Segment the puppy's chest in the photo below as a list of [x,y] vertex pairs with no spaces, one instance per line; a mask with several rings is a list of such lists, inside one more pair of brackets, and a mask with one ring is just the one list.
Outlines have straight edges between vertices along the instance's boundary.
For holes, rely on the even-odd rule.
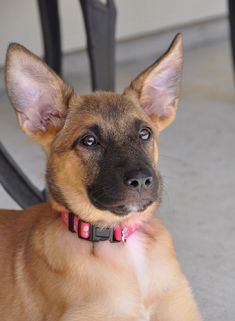
[[134,235],[129,239],[128,239],[125,245],[126,251],[128,256],[129,264],[135,277],[140,291],[141,297],[144,300],[148,294],[149,286],[149,263],[148,261],[146,245],[144,241],[142,236],[137,234],[138,235]]
[[[100,242],[95,244],[90,256],[77,252],[73,256],[74,260],[72,265],[73,277],[74,282],[70,284],[69,288],[73,290],[73,302],[77,302],[73,306],[72,311],[67,311],[75,316],[79,315],[79,321],[87,320],[87,313],[101,316],[96,321],[102,320],[113,321],[118,320],[149,321],[151,318],[151,310],[149,306],[150,291],[152,293],[151,279],[150,275],[152,270],[149,255],[149,250],[146,245],[145,235],[139,232],[136,232],[128,238],[126,243],[118,243]],[[80,301],[77,299],[81,295]]]
[[113,247],[113,244],[107,243],[102,245],[102,249],[105,257],[105,261],[109,262],[110,264],[119,268],[121,273],[122,269],[130,273],[132,279],[134,279],[136,284],[135,284],[138,288],[142,299],[144,299],[148,293],[149,285],[150,281],[149,270],[150,269],[149,265],[148,252],[145,239],[141,233],[134,233],[125,243],[121,243],[119,247]]
[[129,263],[132,269],[132,271],[135,276],[140,293],[140,318],[138,318],[138,321],[150,321],[151,315],[151,307],[146,307],[145,303],[148,298],[150,290],[150,272],[146,245],[141,235],[135,235],[127,241],[126,245],[127,253],[129,256]]
[[[135,320],[142,321],[146,321],[150,320],[150,309],[145,304],[148,299],[150,288],[150,269],[148,255],[148,251],[146,247],[146,243],[141,233],[135,233],[124,244],[120,244],[120,247],[114,247],[109,243],[103,244],[103,250],[105,254],[105,260],[113,267],[116,273],[117,277],[110,286],[113,287],[114,296],[119,296],[120,302],[126,302],[116,309],[120,309],[119,312],[123,309],[123,313],[127,312],[132,314],[131,310],[133,310],[133,314],[139,315]],[[127,310],[124,309],[126,304],[130,304]],[[116,301],[118,297],[113,297],[112,302]],[[117,280],[119,284],[117,287]],[[115,290],[116,287],[117,293]]]

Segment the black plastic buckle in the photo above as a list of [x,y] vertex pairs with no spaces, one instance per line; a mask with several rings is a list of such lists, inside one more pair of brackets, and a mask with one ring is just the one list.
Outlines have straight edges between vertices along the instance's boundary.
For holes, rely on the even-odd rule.
[[100,228],[92,224],[91,226],[91,230],[90,239],[92,241],[98,242],[96,241],[102,241],[109,240],[111,243],[120,242],[114,238],[114,228]]
[[91,227],[90,240],[93,241],[102,241],[109,240],[110,236],[111,229],[109,228],[100,228],[92,224]]

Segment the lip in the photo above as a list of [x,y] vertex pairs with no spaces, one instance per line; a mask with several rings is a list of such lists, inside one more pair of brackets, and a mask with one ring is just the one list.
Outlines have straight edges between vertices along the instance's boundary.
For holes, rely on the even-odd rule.
[[147,209],[147,207],[151,205],[153,202],[154,201],[149,201],[149,202],[145,204],[140,206],[133,211],[127,208],[124,204],[124,206],[113,207],[115,208],[110,209],[110,211],[117,215],[120,215],[125,216],[133,212],[137,212],[140,213]]
[[[101,203],[96,199],[92,198],[92,202],[94,206],[101,210],[104,210],[109,211],[117,215],[124,216],[125,216],[132,212],[138,212],[140,213],[147,209],[153,202],[153,200],[149,200],[143,201],[139,204],[132,206],[125,204],[117,204],[112,206],[103,204]],[[135,207],[135,210],[132,210],[131,208]]]

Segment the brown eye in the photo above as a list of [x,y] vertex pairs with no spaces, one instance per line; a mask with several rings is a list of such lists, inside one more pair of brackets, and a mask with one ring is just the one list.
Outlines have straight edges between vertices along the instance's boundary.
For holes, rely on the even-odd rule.
[[150,139],[151,135],[151,130],[148,128],[144,128],[140,130],[139,134],[139,138],[144,141],[148,141]]
[[86,135],[86,136],[82,138],[79,142],[81,144],[87,147],[93,147],[97,145],[97,138],[93,135]]

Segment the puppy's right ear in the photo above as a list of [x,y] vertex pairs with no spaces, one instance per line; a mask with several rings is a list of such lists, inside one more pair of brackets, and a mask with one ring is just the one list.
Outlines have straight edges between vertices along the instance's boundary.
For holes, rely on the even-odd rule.
[[13,43],[9,47],[7,53],[5,75],[7,91],[10,100],[16,112],[19,123],[23,131],[37,140],[42,144],[46,133],[49,139],[61,129],[64,123],[67,112],[68,104],[69,100],[72,96],[73,90],[68,86],[41,60],[21,45]]

